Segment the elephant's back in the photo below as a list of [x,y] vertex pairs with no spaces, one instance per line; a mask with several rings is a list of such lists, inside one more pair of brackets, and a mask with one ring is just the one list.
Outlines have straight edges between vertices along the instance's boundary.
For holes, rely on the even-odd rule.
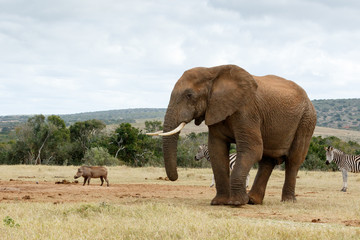
[[[314,118],[316,122],[316,115],[314,115],[314,110],[312,104],[305,91],[300,86],[293,82],[277,76],[269,75],[268,76],[258,77],[253,77],[258,84],[257,95],[257,109],[259,109],[259,113],[262,120],[262,132],[264,144],[275,143],[269,139],[275,138],[282,142],[282,146],[286,145],[286,143],[291,143],[297,129],[304,119],[304,118],[308,118],[309,124],[311,126]],[[274,146],[265,146],[272,150]]]
[[253,76],[258,85],[258,90],[260,94],[271,96],[276,96],[284,98],[291,98],[289,99],[300,98],[297,100],[304,99],[308,99],[308,97],[304,89],[294,82],[278,76],[272,75],[267,75],[265,76]]

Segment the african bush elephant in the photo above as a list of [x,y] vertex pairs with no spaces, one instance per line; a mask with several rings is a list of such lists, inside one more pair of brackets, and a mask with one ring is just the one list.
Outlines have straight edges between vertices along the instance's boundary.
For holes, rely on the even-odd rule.
[[[215,205],[229,204],[227,205],[262,204],[268,180],[276,164],[280,164],[285,161],[285,180],[282,191],[282,201],[295,201],[295,188],[297,172],[305,159],[316,122],[316,113],[312,104],[304,90],[293,82],[276,76],[270,75],[260,77],[251,75],[243,69],[235,65],[223,65],[210,68],[199,67],[185,71],[174,87],[164,120],[164,133],[154,133],[163,136],[163,149],[166,172],[169,179],[173,181],[177,180],[177,143],[179,132],[184,125],[195,119],[195,124],[199,125],[204,119],[209,131],[208,144],[212,167],[216,182],[216,195],[210,204]],[[251,190],[247,195],[245,184],[247,175],[250,169],[256,161],[260,165]],[[229,178],[229,149],[230,143],[235,143],[237,154],[236,163],[232,173]]]

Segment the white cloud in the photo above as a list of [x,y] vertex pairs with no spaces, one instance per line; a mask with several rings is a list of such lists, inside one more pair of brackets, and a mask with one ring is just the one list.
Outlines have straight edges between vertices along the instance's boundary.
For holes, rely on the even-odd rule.
[[183,1],[137,1],[63,0],[55,3],[43,0],[30,1],[22,0],[0,1],[0,114],[47,113],[67,113],[135,107],[167,107],[172,86],[185,70],[197,66],[211,66],[230,63],[239,65],[255,75],[275,74],[294,80],[308,91],[310,98],[342,98],[359,97],[360,46],[360,38],[360,4],[356,1],[314,1],[304,0],[286,1],[282,0],[268,1],[223,1],[219,0]]

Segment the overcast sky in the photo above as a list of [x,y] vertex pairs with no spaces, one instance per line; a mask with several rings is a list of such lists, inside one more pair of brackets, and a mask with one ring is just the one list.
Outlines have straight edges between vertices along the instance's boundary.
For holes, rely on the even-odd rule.
[[127,1],[105,0],[0,0],[0,115],[21,114],[60,114],[128,108],[167,107],[171,91],[175,83],[185,70],[198,66],[209,67],[225,64],[235,64],[242,67],[254,75],[275,74],[294,81],[305,89],[311,99],[360,98],[360,0],[296,0],[246,1],[232,0],[228,1],[214,0],[131,0]]

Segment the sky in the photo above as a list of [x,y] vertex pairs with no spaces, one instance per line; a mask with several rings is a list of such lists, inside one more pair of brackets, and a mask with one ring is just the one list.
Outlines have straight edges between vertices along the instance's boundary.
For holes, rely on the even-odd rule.
[[195,67],[210,67],[226,64],[236,64],[256,76],[274,74],[294,81],[306,90],[310,99],[360,98],[360,9],[360,1],[356,0],[256,0],[252,1],[244,0],[131,0],[127,1],[105,0],[0,0],[0,115],[39,114],[62,114],[132,108],[166,108],[174,85],[185,70]]

